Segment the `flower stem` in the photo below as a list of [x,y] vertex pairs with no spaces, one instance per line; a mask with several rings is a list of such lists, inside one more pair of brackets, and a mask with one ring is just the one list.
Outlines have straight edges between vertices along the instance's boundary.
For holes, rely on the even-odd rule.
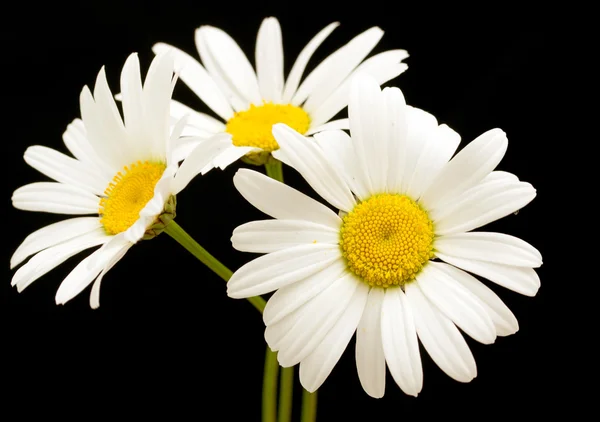
[[[227,282],[231,277],[233,273],[200,245],[174,221],[172,221],[165,227],[164,231],[181,245],[205,265],[224,280]],[[248,298],[248,299],[257,310],[262,313],[265,307],[266,303],[262,297],[257,296]]]
[[290,422],[292,413],[293,384],[294,378],[294,367],[289,367],[287,368],[282,368],[280,372],[279,400],[278,415],[277,422]]
[[275,180],[279,181],[283,183],[283,176],[282,163],[278,160],[271,156],[265,164],[265,169],[267,175]]
[[303,390],[302,403],[302,407],[301,422],[316,422],[317,398],[317,390],[313,393],[308,392],[307,390]]
[[277,385],[278,369],[279,367],[277,359],[277,353],[272,351],[267,345],[265,361],[263,381],[262,400],[262,422],[276,422],[277,410],[276,402],[277,396]]

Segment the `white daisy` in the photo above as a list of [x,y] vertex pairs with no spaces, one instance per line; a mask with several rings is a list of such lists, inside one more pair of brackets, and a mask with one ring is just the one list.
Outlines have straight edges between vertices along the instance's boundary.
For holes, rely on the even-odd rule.
[[233,179],[236,187],[250,203],[276,220],[253,221],[234,230],[232,244],[240,251],[267,253],[240,268],[228,282],[228,295],[237,298],[260,295],[276,290],[264,310],[266,343],[278,354],[279,363],[285,367],[300,363],[300,380],[307,391],[315,391],[328,376],[356,330],[356,365],[362,386],[369,395],[380,398],[384,394],[386,364],[397,384],[405,393],[416,396],[421,390],[423,377],[418,338],[437,365],[453,379],[466,383],[476,377],[476,363],[459,329],[485,345],[519,330],[516,318],[493,291],[463,269],[524,295],[535,295],[541,283],[534,269],[542,264],[541,254],[528,243],[506,234],[470,231],[518,210],[535,198],[536,189],[509,173],[494,170],[507,150],[506,134],[497,128],[482,134],[452,158],[460,142],[459,135],[426,112],[407,106],[399,88],[387,88],[381,91],[375,80],[357,75],[352,88],[349,106],[351,138],[343,131],[329,131],[316,135],[311,143],[286,125],[276,125],[272,131],[281,147],[276,156],[297,169],[318,194],[339,210],[339,214],[296,190],[251,170],[239,170]]
[[79,96],[82,119],[75,119],[68,127],[63,137],[66,146],[75,158],[43,146],[32,146],[25,151],[24,158],[29,165],[57,182],[33,182],[16,190],[12,197],[13,204],[17,209],[72,215],[95,215],[68,219],[49,225],[29,235],[17,249],[11,259],[11,269],[30,256],[35,255],[13,275],[12,284],[20,292],[40,277],[77,253],[95,246],[104,245],[79,263],[61,284],[56,295],[56,304],[64,304],[96,280],[91,292],[90,305],[94,308],[99,307],[99,289],[102,278],[135,242],[158,235],[175,215],[175,195],[224,147],[223,140],[216,137],[194,150],[180,167],[172,157],[172,150],[176,147],[185,119],[178,123],[169,135],[169,106],[175,79],[173,75],[173,58],[166,55],[159,55],[152,61],[143,87],[141,79],[139,61],[135,53],[126,60],[121,76],[121,86],[124,121],[122,120],[106,80],[104,68],[98,73],[93,96],[86,85]]
[[[271,17],[264,20],[258,32],[256,44],[256,71],[235,41],[220,29],[210,26],[202,26],[195,31],[195,41],[203,65],[186,53],[167,44],[159,43],[153,46],[154,53],[173,51],[180,77],[199,98],[219,116],[221,120],[193,110],[177,101],[172,102],[171,112],[174,120],[189,113],[189,121],[183,135],[207,137],[217,133],[227,133],[230,140],[230,147],[211,164],[223,168],[240,158],[255,164],[263,164],[278,146],[272,134],[272,124],[285,123],[299,132],[308,135],[327,129],[348,129],[348,119],[329,121],[347,105],[350,76],[359,71],[369,73],[382,84],[407,70],[407,65],[400,62],[409,56],[405,50],[393,50],[382,52],[362,62],[382,37],[383,31],[376,27],[371,28],[356,37],[325,59],[300,83],[305,68],[314,52],[339,24],[332,23],[319,32],[300,53],[286,79],[284,79],[284,57],[280,24],[276,18]],[[195,142],[189,142],[188,147],[192,148]]]

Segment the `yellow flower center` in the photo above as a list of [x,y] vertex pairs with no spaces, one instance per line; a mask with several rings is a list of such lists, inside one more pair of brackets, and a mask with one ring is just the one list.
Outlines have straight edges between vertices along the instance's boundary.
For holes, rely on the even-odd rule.
[[388,287],[394,285],[402,285],[412,280],[428,260],[433,257],[433,240],[434,236],[433,225],[426,212],[415,202],[405,195],[389,194],[377,194],[358,204],[344,217],[340,233],[340,245],[349,268],[371,286]]
[[253,105],[247,110],[235,113],[233,117],[228,121],[225,130],[232,135],[233,144],[236,146],[250,146],[260,148],[267,152],[271,152],[279,148],[277,143],[272,134],[272,126],[277,123],[284,123],[303,135],[308,131],[310,123],[310,118],[306,112],[298,106],[267,103],[257,106]]
[[117,173],[105,191],[106,198],[101,198],[99,212],[103,226],[108,234],[115,235],[126,230],[134,224],[139,219],[139,213],[153,196],[155,186],[160,179],[166,167],[164,163],[154,162],[143,162],[139,161],[129,166],[125,166],[123,171]]

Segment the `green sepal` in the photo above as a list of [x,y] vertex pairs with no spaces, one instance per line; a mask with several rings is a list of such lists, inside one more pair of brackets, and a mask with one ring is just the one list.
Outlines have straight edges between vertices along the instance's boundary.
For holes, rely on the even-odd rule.
[[144,234],[142,240],[149,240],[157,236],[164,231],[166,227],[176,216],[176,195],[171,195],[167,201],[164,208],[162,213],[158,216],[153,225],[148,228]]

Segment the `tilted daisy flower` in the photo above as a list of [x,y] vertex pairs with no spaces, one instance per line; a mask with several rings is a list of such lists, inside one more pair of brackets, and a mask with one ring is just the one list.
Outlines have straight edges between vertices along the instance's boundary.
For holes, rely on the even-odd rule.
[[[363,61],[383,36],[381,28],[373,27],[357,36],[324,60],[300,83],[305,69],[313,53],[339,24],[334,22],[321,30],[301,51],[288,76],[284,79],[284,59],[281,30],[278,19],[271,17],[264,20],[258,32],[255,55],[256,71],[235,41],[226,32],[211,26],[202,26],[195,31],[195,40],[202,64],[184,52],[162,42],[152,46],[155,53],[175,51],[176,67],[183,81],[221,120],[193,110],[177,101],[172,102],[171,114],[175,120],[188,113],[190,118],[183,134],[206,137],[218,133],[227,133],[230,140],[230,147],[217,158],[213,165],[223,168],[242,157],[248,162],[263,165],[278,146],[272,134],[272,124],[285,123],[300,133],[308,135],[327,129],[348,129],[348,119],[329,121],[347,105],[350,76],[358,71],[369,73],[382,84],[407,70],[407,65],[400,62],[408,56],[405,50],[392,50],[377,54]],[[187,147],[192,148],[195,142],[190,142]]]
[[252,205],[275,219],[247,223],[235,229],[231,242],[237,250],[266,254],[241,267],[228,282],[228,295],[240,298],[276,291],[264,308],[265,338],[271,349],[278,352],[279,363],[285,367],[300,363],[300,381],[312,393],[324,382],[356,331],[356,362],[361,385],[370,396],[380,397],[384,395],[386,363],[396,383],[405,393],[416,396],[422,389],[423,375],[418,339],[438,366],[453,379],[466,383],[476,376],[476,362],[459,329],[483,344],[493,343],[496,337],[512,334],[518,330],[517,319],[493,291],[469,273],[473,273],[521,294],[535,296],[541,282],[533,269],[542,263],[540,252],[524,241],[506,234],[471,231],[518,210],[535,198],[536,189],[509,173],[494,170],[508,149],[505,133],[496,128],[481,135],[452,158],[460,142],[459,135],[426,112],[406,105],[401,91],[395,87],[381,90],[374,79],[357,76],[352,88],[349,109],[351,137],[342,131],[329,131],[316,135],[310,142],[286,125],[275,125],[273,132],[281,147],[276,156],[296,168],[317,193],[341,212],[337,215],[326,206],[285,185],[251,170],[239,170],[233,179],[236,187]]
[[106,79],[104,68],[98,74],[93,95],[86,85],[79,96],[82,119],[75,119],[68,127],[62,138],[74,158],[44,146],[32,146],[25,151],[24,158],[26,163],[57,182],[36,182],[17,188],[12,197],[12,203],[18,209],[70,215],[94,215],[71,218],[49,225],[29,235],[17,249],[11,259],[11,269],[30,256],[35,255],[15,272],[11,283],[20,292],[40,277],[77,253],[92,247],[103,246],[80,262],[61,284],[56,294],[56,304],[63,304],[73,298],[95,280],[91,293],[90,304],[94,309],[99,306],[100,283],[105,274],[122,258],[129,248],[139,240],[152,238],[161,232],[175,215],[176,195],[210,161],[224,144],[216,137],[194,150],[180,167],[172,155],[186,120],[177,124],[169,134],[169,106],[175,79],[173,75],[173,58],[166,55],[159,55],[152,62],[142,87],[139,62],[135,53],[126,60],[121,76],[121,87],[124,122],[121,118]]

